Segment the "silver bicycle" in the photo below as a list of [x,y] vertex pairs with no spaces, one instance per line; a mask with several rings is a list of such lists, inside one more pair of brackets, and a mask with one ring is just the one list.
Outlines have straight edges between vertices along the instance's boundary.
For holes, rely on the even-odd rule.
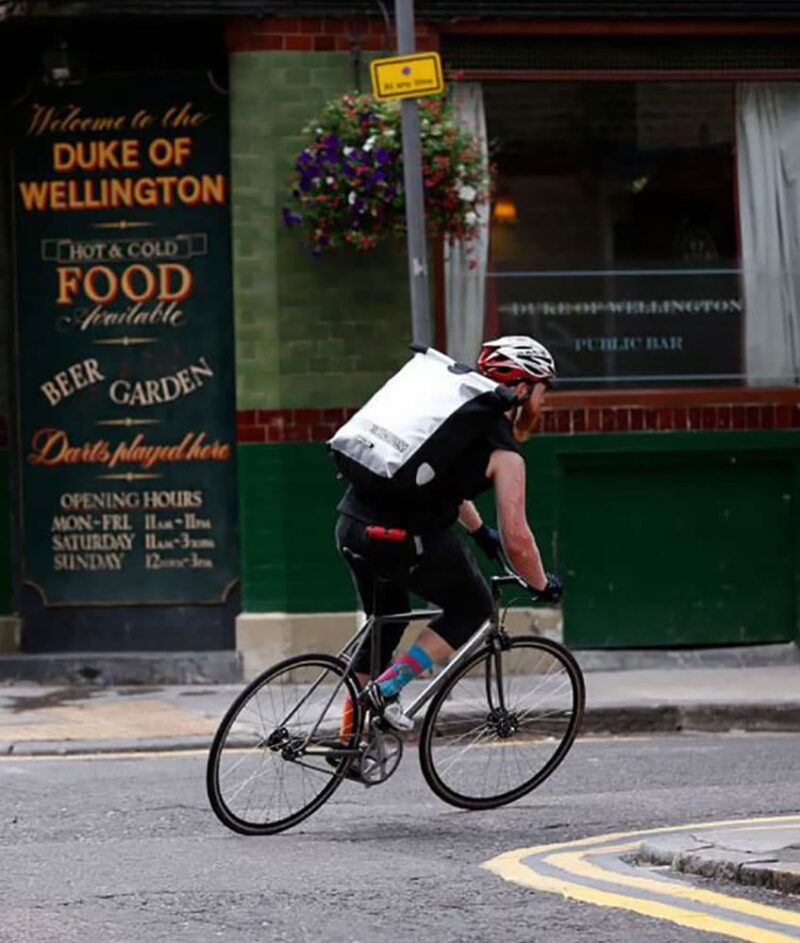
[[[322,806],[345,780],[355,778],[368,787],[386,781],[399,766],[404,740],[369,707],[352,666],[356,654],[385,623],[430,620],[439,610],[423,609],[368,618],[338,655],[306,654],[291,657],[271,667],[245,687],[226,712],[215,735],[208,758],[206,784],[212,810],[228,828],[245,835],[272,835],[298,824]],[[581,727],[586,689],[578,663],[560,643],[534,636],[510,636],[504,628],[500,602],[503,588],[512,585],[528,590],[527,584],[507,568],[504,575],[491,577],[494,613],[405,707],[405,713],[414,719],[428,704],[418,737],[419,759],[426,782],[440,798],[455,806],[476,810],[494,808],[521,798],[542,783],[562,762]]]

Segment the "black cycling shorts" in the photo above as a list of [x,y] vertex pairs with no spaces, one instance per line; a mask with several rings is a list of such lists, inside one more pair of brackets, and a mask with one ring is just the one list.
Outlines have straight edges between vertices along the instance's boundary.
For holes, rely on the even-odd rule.
[[[341,515],[336,526],[336,542],[339,549],[347,548],[365,562],[348,563],[364,610],[369,615],[408,611],[410,607],[409,593],[414,593],[442,610],[442,614],[431,621],[430,627],[455,649],[461,646],[492,613],[492,599],[489,586],[465,542],[450,530],[423,537],[423,552],[418,555],[412,537],[405,543],[367,539],[365,522]],[[390,623],[380,628],[378,665],[381,671],[389,664],[408,623]],[[370,674],[371,652],[366,644],[359,653],[355,666],[359,673]]]

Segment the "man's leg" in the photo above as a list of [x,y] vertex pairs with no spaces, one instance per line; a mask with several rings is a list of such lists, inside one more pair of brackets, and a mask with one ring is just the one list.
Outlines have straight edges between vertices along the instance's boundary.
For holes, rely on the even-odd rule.
[[[342,516],[337,523],[336,532],[337,547],[347,563],[363,610],[368,616],[403,612],[409,609],[408,592],[401,583],[393,579],[379,578],[369,556],[374,549],[364,535],[365,524]],[[373,632],[367,644],[362,647],[356,659],[354,666],[361,682],[369,680],[372,663],[372,644],[377,637],[378,646],[377,663],[379,672],[386,667],[405,630],[407,623],[393,623],[382,626],[378,632]],[[355,554],[357,559],[348,558],[344,553],[345,548]]]
[[[341,553],[345,547],[357,555],[356,561],[344,555],[363,609],[367,615],[381,615],[407,611],[410,604],[407,590],[397,581],[378,578],[368,558],[372,549],[364,536],[364,525],[344,517],[339,520],[336,530],[337,546]],[[372,631],[366,642],[357,653],[353,666],[360,685],[364,686],[371,680],[374,660],[380,673],[391,662],[392,656],[399,643],[407,624],[392,622]],[[345,703],[340,729],[340,739],[347,740],[352,729],[352,705],[348,698]],[[373,645],[377,645],[377,657],[373,660]]]
[[[376,579],[365,573],[359,576],[355,568],[351,568],[354,580],[366,615],[378,615],[403,612],[409,608],[408,594],[402,586]],[[359,649],[353,664],[357,679],[362,686],[366,686],[372,677],[373,645],[377,646],[377,663],[379,671],[389,663],[408,623],[391,623],[383,625],[372,631],[366,643]],[[345,702],[340,728],[340,739],[346,741],[351,734],[353,718],[353,707],[348,695]]]
[[408,575],[407,588],[443,609],[442,614],[433,620],[429,626],[421,631],[408,653],[395,660],[378,679],[378,685],[384,697],[394,697],[410,681],[435,664],[443,663],[455,649],[461,646],[492,613],[492,600],[488,585],[468,548],[456,535],[449,531],[430,540],[426,546],[417,566]]

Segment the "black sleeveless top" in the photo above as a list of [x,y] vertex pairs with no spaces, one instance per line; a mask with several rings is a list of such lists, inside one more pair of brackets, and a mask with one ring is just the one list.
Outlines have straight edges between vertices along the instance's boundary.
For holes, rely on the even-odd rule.
[[499,416],[488,432],[472,440],[441,476],[438,482],[432,483],[424,498],[384,501],[357,491],[350,485],[336,509],[341,513],[366,523],[405,528],[417,535],[447,529],[457,520],[459,507],[463,500],[471,500],[491,487],[491,481],[485,476],[491,454],[497,450],[521,452],[514,436],[511,421],[505,416]]

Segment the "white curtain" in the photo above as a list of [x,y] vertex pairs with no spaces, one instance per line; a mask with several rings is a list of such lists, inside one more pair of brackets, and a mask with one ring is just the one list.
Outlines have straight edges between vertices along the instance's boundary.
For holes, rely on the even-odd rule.
[[752,385],[797,384],[800,376],[800,83],[756,83],[737,86],[737,151],[742,257],[746,317],[745,340],[747,381]]
[[[483,236],[472,241],[468,251],[462,243],[445,243],[444,252],[447,344],[447,353],[457,361],[471,363],[475,361],[483,338],[485,307],[485,288],[488,253],[490,207],[488,202],[479,208]],[[474,136],[480,148],[488,174],[488,146],[482,88],[479,83],[454,83],[454,112],[459,125]],[[470,258],[474,267],[470,268]]]

